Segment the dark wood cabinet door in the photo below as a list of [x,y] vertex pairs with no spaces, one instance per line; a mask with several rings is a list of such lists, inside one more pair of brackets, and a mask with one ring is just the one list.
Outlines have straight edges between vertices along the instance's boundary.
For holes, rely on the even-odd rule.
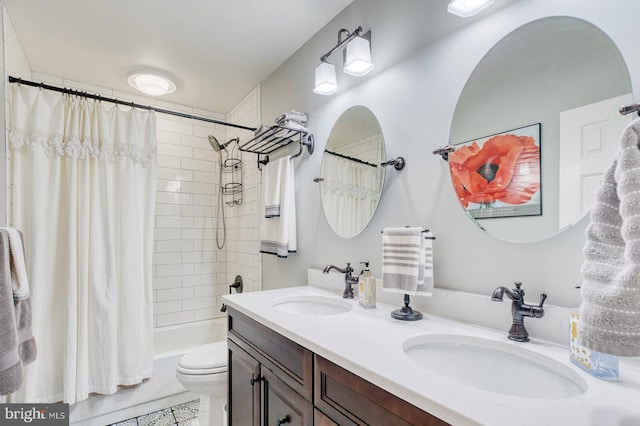
[[229,356],[228,371],[229,378],[228,387],[228,407],[229,425],[234,426],[241,426],[260,425],[261,405],[261,386],[260,363],[231,341],[228,341]]
[[262,367],[262,374],[264,378],[263,388],[264,426],[313,426],[313,408],[312,404],[291,388],[287,384],[266,368]]
[[314,409],[314,426],[341,426],[337,423],[336,423],[319,410],[318,409]]

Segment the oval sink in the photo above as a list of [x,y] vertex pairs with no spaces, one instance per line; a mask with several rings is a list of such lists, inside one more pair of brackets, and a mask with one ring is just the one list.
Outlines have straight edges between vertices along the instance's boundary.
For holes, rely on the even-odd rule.
[[569,367],[543,355],[512,345],[487,339],[458,335],[425,335],[408,339],[403,346],[404,353],[422,368],[458,383],[488,391],[519,397],[545,399],[558,399],[575,397],[584,393],[588,386],[583,378]]
[[329,297],[309,295],[301,295],[299,296],[290,296],[284,297],[274,300],[272,304],[275,309],[284,312],[305,315],[332,315],[345,313],[351,310],[352,306],[348,302],[338,299],[334,299]]

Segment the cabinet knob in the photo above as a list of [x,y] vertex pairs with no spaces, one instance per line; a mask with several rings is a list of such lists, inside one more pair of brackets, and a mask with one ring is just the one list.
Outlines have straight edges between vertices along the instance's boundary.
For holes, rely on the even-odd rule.
[[254,384],[263,380],[263,377],[259,376],[255,378],[252,377],[250,380],[250,383],[252,387]]
[[287,415],[282,419],[277,419],[276,422],[276,426],[280,426],[284,424],[292,422],[291,421],[291,419],[289,415]]

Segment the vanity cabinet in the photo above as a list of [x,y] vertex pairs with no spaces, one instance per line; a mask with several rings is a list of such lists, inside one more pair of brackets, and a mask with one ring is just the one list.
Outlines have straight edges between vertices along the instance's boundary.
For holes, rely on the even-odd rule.
[[411,425],[438,426],[447,424],[439,419],[310,351],[267,327],[229,307],[228,312],[229,384],[228,393],[229,397],[228,412],[231,426],[262,425],[296,425],[307,426],[364,425],[407,426]]
[[229,399],[228,412],[231,425],[296,425],[309,426],[313,425],[313,407],[312,403],[313,387],[313,353],[301,346],[229,307],[228,312],[229,384],[228,393]]

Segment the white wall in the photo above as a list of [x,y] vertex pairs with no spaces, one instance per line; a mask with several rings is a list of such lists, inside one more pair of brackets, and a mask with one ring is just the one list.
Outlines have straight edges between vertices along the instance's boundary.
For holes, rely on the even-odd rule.
[[[570,0],[533,0],[514,2],[501,9],[489,10],[475,19],[466,20],[462,29],[456,16],[432,23],[424,13],[423,0],[404,0],[400,3],[381,0],[357,0],[316,35],[262,84],[263,121],[269,121],[283,111],[294,109],[309,112],[309,126],[315,135],[318,146],[315,155],[299,158],[296,165],[298,232],[298,253],[283,261],[266,256],[263,260],[264,289],[305,284],[307,268],[369,260],[374,274],[379,277],[381,272],[380,230],[387,226],[418,225],[430,227],[435,236],[435,281],[437,287],[489,295],[496,286],[522,281],[530,299],[536,301],[540,292],[549,294],[548,303],[564,306],[578,306],[580,294],[572,287],[579,284],[586,219],[559,236],[538,243],[518,244],[499,241],[484,233],[469,221],[458,204],[450,183],[447,163],[430,152],[449,141],[449,129],[457,100],[467,79],[478,62],[497,41],[521,25],[546,16],[565,15],[584,19],[603,29],[617,45],[626,61],[636,89],[640,83],[640,55],[635,36],[640,3],[621,0],[606,2]],[[378,117],[385,139],[387,157],[404,156],[408,163],[404,171],[387,170],[384,192],[378,211],[369,227],[357,237],[347,240],[336,237],[328,227],[322,214],[318,186],[311,180],[319,174],[322,151],[333,125],[343,111],[358,103],[367,107]],[[331,98],[312,94],[314,69],[320,56],[335,43],[335,35],[340,28],[352,29],[358,25],[372,30],[372,47],[376,71],[356,81],[338,71],[345,88]],[[447,36],[434,41],[430,37],[432,26],[452,26]],[[506,305],[496,304],[496,310],[509,309]]]

